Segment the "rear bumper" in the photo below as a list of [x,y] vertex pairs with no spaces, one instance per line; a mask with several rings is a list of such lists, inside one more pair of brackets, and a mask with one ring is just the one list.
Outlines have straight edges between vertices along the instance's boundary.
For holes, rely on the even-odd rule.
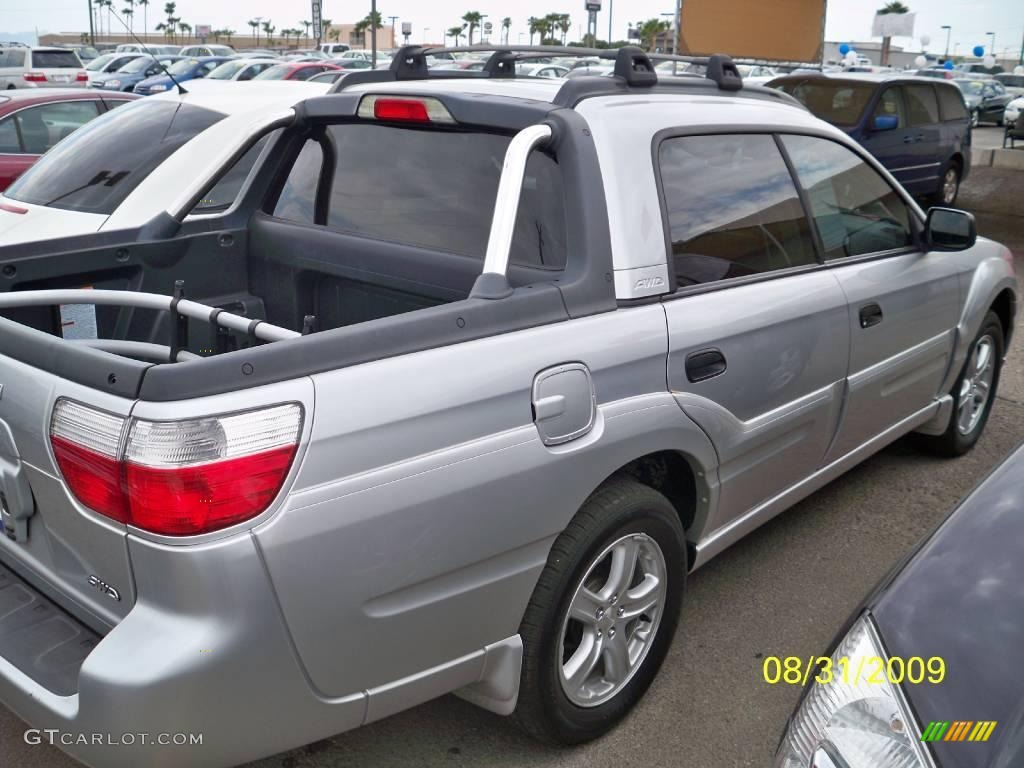
[[[41,734],[44,743],[52,743],[87,765],[106,768],[149,766],[230,766],[307,743],[362,725],[368,712],[365,691],[326,701],[313,692],[297,660],[251,536],[242,535],[188,552],[132,540],[132,554],[139,576],[138,599],[131,612],[82,659],[75,692],[63,695],[46,687],[43,675],[14,656],[0,639],[0,700]],[[160,574],[147,580],[144,574]]]

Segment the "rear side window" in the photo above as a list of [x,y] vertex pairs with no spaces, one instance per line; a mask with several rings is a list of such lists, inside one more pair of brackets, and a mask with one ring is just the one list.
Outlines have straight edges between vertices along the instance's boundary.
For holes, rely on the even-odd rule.
[[933,87],[929,85],[903,85],[911,126],[932,124],[940,122],[938,102]]
[[835,142],[806,136],[784,136],[783,142],[810,203],[812,215],[823,245],[826,259],[860,255],[902,248],[913,243],[909,212],[904,202],[884,178],[849,149]]
[[682,287],[817,263],[807,217],[800,203],[796,187],[773,138],[768,135],[690,136],[668,139],[660,145],[658,158],[677,284]]
[[0,51],[0,67],[20,67],[24,66],[25,60],[25,50],[9,49],[5,51]]
[[32,51],[32,64],[33,68],[48,69],[74,68],[78,69],[82,67],[81,63],[74,51],[67,50],[65,51]]
[[839,126],[852,126],[857,124],[876,88],[873,84],[842,82],[821,82],[819,78],[815,81],[787,81],[780,83],[776,87],[793,96],[802,103],[817,117]]
[[129,105],[106,113],[74,133],[65,141],[46,154],[4,193],[7,197],[24,202],[83,212],[109,214],[158,166],[185,143],[223,118],[223,114],[178,101],[138,100]]
[[96,118],[99,113],[97,102],[88,100],[79,100],[60,103],[46,104],[21,110],[16,116],[25,152],[31,154],[44,154],[60,141],[70,135],[86,123]]
[[14,116],[0,120],[0,153],[17,154],[22,152],[17,129]]
[[941,84],[936,86],[936,90],[941,110],[942,121],[968,120],[968,115],[962,92],[957,87],[952,85]]
[[[324,155],[333,159],[334,169],[328,189],[326,226],[364,238],[394,242],[482,259],[486,251],[500,176],[510,137],[495,134],[407,129],[377,124],[349,124],[328,126],[320,144],[308,142],[294,166],[273,214],[302,224],[314,221],[314,203]],[[511,262],[525,265],[561,269],[566,265],[566,231],[561,173],[555,160],[546,154],[534,151],[528,163],[522,191],[511,252]]]
[[268,135],[259,140],[227,171],[207,194],[196,205],[190,213],[215,213],[227,210],[235,200],[269,139]]

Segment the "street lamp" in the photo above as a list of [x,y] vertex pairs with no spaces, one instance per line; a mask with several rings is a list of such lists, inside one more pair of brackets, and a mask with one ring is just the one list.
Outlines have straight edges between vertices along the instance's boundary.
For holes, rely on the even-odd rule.
[[392,46],[395,46],[396,36],[396,31],[395,27],[398,16],[388,16],[392,23]]
[[995,56],[995,32],[986,32],[985,34],[991,38],[990,43],[989,49],[989,53],[993,56]]
[[424,27],[423,30],[423,42],[425,43],[429,42],[429,39],[428,34],[431,28],[429,27]]
[[945,58],[948,59],[949,57],[949,53],[951,30],[951,25],[942,25],[942,29],[946,30],[947,34],[947,38],[945,50]]

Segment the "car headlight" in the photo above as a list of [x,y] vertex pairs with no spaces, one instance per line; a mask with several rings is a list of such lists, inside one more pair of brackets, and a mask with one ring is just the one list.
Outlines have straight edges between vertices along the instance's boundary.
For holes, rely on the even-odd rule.
[[161,84],[156,84],[149,87],[150,92],[156,92],[165,91],[167,87]]
[[112,80],[107,80],[104,87],[110,88],[114,88],[116,89],[121,87],[121,81],[116,79]]
[[857,621],[832,655],[831,676],[819,674],[820,683],[812,680],[810,687],[792,718],[776,755],[776,768],[933,768],[933,763],[920,737],[919,729],[899,688],[889,683],[884,674],[871,678],[879,682],[868,682],[873,659],[886,657],[873,626],[866,616]]

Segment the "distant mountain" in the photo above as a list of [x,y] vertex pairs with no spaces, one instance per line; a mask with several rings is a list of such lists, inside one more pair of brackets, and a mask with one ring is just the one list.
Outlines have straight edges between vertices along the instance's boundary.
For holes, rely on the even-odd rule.
[[0,31],[0,43],[7,42],[19,42],[31,45],[35,45],[37,41],[36,33],[32,31],[12,32]]

